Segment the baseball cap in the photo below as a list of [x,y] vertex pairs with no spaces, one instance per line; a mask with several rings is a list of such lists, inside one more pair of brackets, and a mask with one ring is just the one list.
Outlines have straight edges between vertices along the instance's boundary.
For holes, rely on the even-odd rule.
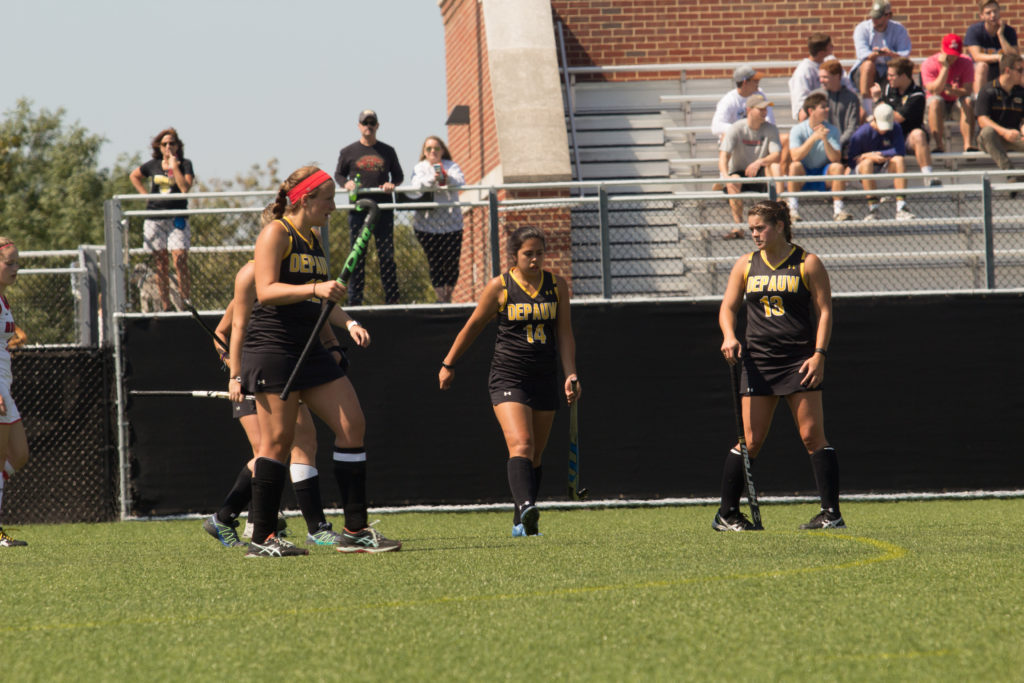
[[893,129],[894,123],[894,111],[891,106],[883,102],[875,106],[873,112],[873,118],[879,132],[887,132]]
[[954,33],[950,33],[943,37],[941,45],[941,50],[944,54],[960,56],[963,50],[963,42],[960,36]]
[[878,19],[891,11],[891,4],[886,0],[875,0],[872,5],[870,13],[870,18],[874,19]]
[[752,79],[760,79],[760,75],[751,65],[743,65],[734,70],[734,74],[733,81],[737,83]]
[[749,96],[746,100],[746,108],[749,109],[756,108],[765,109],[770,106],[774,106],[772,102],[766,100],[764,96],[757,94]]
[[375,122],[379,122],[379,118],[374,110],[368,109],[361,111],[358,118],[358,122],[362,124],[366,123],[368,119],[372,119],[374,123]]

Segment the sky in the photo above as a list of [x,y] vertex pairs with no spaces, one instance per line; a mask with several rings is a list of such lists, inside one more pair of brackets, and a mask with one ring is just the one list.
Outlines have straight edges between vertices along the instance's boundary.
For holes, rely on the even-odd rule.
[[32,0],[3,2],[4,39],[0,43],[0,109],[6,114],[21,97],[31,99],[34,111],[65,109],[64,125],[77,123],[106,138],[98,161],[101,168],[111,168],[121,154],[141,153],[148,159],[150,140],[168,125],[177,128],[198,180],[227,179],[276,157],[281,179],[303,164],[316,163],[332,174],[340,148],[358,139],[357,116],[362,108],[376,109],[381,123],[377,138],[395,147],[408,179],[427,135],[447,136],[443,23],[436,0],[378,0],[362,3],[351,0],[180,0],[164,4],[126,0]]

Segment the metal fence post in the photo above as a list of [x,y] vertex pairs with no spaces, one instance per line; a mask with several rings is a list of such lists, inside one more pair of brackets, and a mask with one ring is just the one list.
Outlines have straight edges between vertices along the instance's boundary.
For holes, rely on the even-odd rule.
[[992,194],[991,181],[987,173],[982,178],[982,192],[983,224],[985,251],[985,267],[986,289],[995,289],[994,236],[992,214]]
[[607,188],[602,184],[599,188],[599,228],[601,251],[602,289],[602,296],[607,299],[612,298],[612,285],[611,272],[609,202]]
[[491,277],[495,277],[500,274],[500,248],[499,231],[498,200],[496,191],[492,187],[488,195],[489,209],[489,218],[491,249],[491,260],[492,268]]
[[124,313],[127,305],[125,272],[128,266],[127,221],[123,216],[119,200],[113,199],[104,201],[104,227],[106,248],[103,255],[103,267],[106,277],[103,283],[101,309],[105,331],[104,337],[108,344],[114,339],[117,332],[116,313]]

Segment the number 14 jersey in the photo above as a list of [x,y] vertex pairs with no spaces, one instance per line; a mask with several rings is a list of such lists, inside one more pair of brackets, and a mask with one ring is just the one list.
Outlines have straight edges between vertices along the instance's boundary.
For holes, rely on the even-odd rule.
[[558,290],[555,277],[552,273],[544,270],[541,286],[535,295],[529,295],[519,280],[509,271],[501,276],[504,289],[499,304],[497,337],[491,365],[491,374],[510,378],[533,377],[552,375],[556,372]]

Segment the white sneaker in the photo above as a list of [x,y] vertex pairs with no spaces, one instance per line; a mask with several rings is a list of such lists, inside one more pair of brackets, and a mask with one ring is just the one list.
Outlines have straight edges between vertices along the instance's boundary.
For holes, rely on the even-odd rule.
[[863,220],[868,221],[873,221],[878,220],[879,217],[877,212],[877,208],[871,208],[864,217]]
[[918,219],[916,215],[906,209],[900,209],[896,211],[895,217],[897,220],[901,220],[905,221]]
[[833,220],[836,221],[848,221],[852,219],[852,215],[848,212],[844,210],[841,210],[834,213]]

